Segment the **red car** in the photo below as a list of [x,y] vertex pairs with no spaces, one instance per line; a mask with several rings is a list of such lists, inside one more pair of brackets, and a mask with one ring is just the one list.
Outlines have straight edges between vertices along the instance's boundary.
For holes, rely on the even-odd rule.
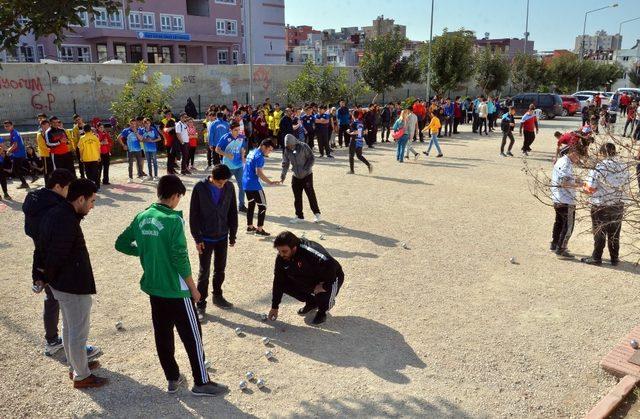
[[578,112],[581,111],[580,106],[580,101],[575,97],[573,96],[561,95],[563,111],[562,116],[572,116]]

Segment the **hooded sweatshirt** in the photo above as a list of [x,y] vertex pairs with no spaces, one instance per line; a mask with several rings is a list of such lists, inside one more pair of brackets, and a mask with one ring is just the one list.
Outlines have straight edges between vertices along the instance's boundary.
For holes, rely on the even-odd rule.
[[296,141],[294,150],[291,150],[287,147],[284,148],[282,160],[282,167],[281,180],[285,180],[290,165],[292,166],[293,176],[299,179],[301,179],[311,174],[315,159],[311,148],[305,143],[293,138]]
[[229,238],[229,243],[235,243],[238,226],[238,213],[236,201],[235,186],[231,182],[227,181],[221,190],[212,185],[208,177],[200,181],[195,185],[191,196],[190,213],[189,223],[192,236],[197,243],[206,242],[215,242]]
[[144,211],[138,214],[131,223],[117,239],[115,245],[116,250],[125,254],[133,256],[139,256],[143,271],[140,283],[142,291],[149,295],[165,298],[189,298],[191,295],[184,279],[192,275],[184,230],[184,222],[181,211],[176,211],[162,204],[154,203]]

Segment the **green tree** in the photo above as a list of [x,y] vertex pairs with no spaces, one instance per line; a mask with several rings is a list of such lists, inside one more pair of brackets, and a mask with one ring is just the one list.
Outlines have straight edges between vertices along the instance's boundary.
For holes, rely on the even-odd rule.
[[475,60],[476,82],[478,86],[483,92],[486,95],[490,94],[495,91],[500,89],[505,85],[509,78],[509,64],[505,57],[500,53],[494,53],[488,48],[484,48],[477,56]]
[[318,101],[322,103],[335,103],[341,99],[350,100],[355,99],[365,93],[366,86],[356,73],[354,82],[349,81],[348,69],[336,69],[333,65],[323,66],[318,66],[311,61],[307,61],[298,76],[287,84],[285,95],[288,102],[296,103],[305,102]]
[[514,58],[511,64],[511,82],[517,92],[537,91],[545,82],[546,74],[546,68],[543,62],[534,56],[520,52],[519,52]]
[[632,84],[637,87],[640,86],[640,74],[636,71],[632,71],[634,70],[627,72],[627,76]]
[[86,11],[92,20],[94,9],[98,7],[106,9],[107,13],[121,11],[124,3],[128,11],[131,0],[118,1],[110,0],[49,0],[45,2],[18,0],[3,0],[0,9],[0,49],[11,50],[18,46],[21,36],[33,33],[36,38],[52,35],[56,44],[60,45],[64,40],[67,33],[75,33],[74,25],[84,25],[83,19],[78,14]]
[[579,77],[581,89],[590,90],[603,89],[622,77],[624,72],[621,66],[616,63],[604,63],[592,60],[579,60],[577,56],[573,55],[565,55],[553,58],[548,68],[549,77],[556,86],[557,90],[563,93],[569,93],[574,90]]
[[418,57],[414,54],[408,57],[402,57],[402,53],[407,41],[407,39],[397,31],[372,39],[366,39],[363,56],[360,62],[359,66],[363,81],[376,93],[381,94],[387,89],[400,87],[405,83],[418,82],[420,78],[420,72],[418,66]]
[[144,63],[140,61],[132,70],[129,79],[125,84],[117,98],[111,105],[111,110],[116,118],[120,127],[126,126],[131,118],[138,116],[152,117],[153,114],[159,110],[168,107],[177,90],[181,85],[181,79],[173,77],[170,86],[164,86],[160,81],[162,74],[159,72],[155,72],[149,75],[147,73],[148,66]]
[[[474,37],[472,32],[463,28],[454,32],[448,32],[445,27],[441,36],[434,37],[431,56],[431,87],[439,94],[443,94],[448,91],[455,90],[470,79],[474,70],[473,41]],[[424,45],[421,50],[421,60],[424,77],[426,80],[428,57],[428,45]]]

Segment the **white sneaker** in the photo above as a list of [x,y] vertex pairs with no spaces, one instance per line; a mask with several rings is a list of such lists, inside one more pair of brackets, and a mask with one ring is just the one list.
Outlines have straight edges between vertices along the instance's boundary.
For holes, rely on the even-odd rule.
[[154,179],[154,177],[152,176],[148,176],[145,180],[149,181],[153,181]]
[[302,220],[297,217],[295,217],[291,219],[288,221],[292,224],[296,224],[302,221]]
[[129,178],[128,181],[128,183],[133,183],[133,178]]
[[159,181],[160,177],[158,176],[157,176],[153,178],[153,180],[158,181]]
[[63,344],[62,339],[58,337],[57,341],[49,343],[49,342],[45,343],[45,347],[44,354],[47,356],[52,356],[61,349],[63,349]]
[[314,218],[313,222],[315,223],[319,223],[321,220],[321,214],[319,213],[315,214],[314,213]]

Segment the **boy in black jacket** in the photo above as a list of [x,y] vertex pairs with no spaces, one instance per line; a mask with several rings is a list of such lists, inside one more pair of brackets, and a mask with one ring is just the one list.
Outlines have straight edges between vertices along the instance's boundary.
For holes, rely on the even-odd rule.
[[22,206],[25,217],[25,232],[34,242],[35,247],[33,256],[32,277],[33,285],[32,289],[36,294],[44,290],[46,295],[44,302],[43,316],[45,332],[45,355],[50,356],[63,348],[62,339],[58,336],[59,306],[58,302],[54,297],[50,289],[44,282],[44,268],[37,262],[39,258],[37,244],[41,220],[47,212],[65,200],[70,184],[74,177],[67,169],[56,169],[48,177],[45,188],[41,188],[28,193]]
[[44,269],[44,279],[59,303],[63,316],[63,344],[67,360],[72,370],[70,374],[75,388],[101,387],[107,383],[108,379],[92,375],[91,370],[100,366],[97,361],[88,362],[86,343],[90,326],[90,314],[92,303],[92,295],[97,293],[89,255],[81,227],[80,222],[91,210],[95,204],[97,188],[93,182],[87,179],[76,179],[70,185],[66,200],[50,210],[43,218],[40,224],[38,242],[38,261]]
[[200,267],[197,287],[201,295],[200,301],[197,305],[198,320],[203,321],[206,311],[206,300],[208,293],[211,259],[213,252],[214,258],[213,291],[213,304],[222,308],[229,308],[234,305],[223,297],[222,286],[224,281],[228,246],[234,247],[236,241],[238,224],[238,211],[234,186],[228,181],[231,176],[230,169],[225,165],[219,164],[213,167],[212,175],[195,184],[191,199],[189,221],[191,233],[195,241],[199,256]]
[[299,238],[290,232],[284,231],[277,236],[274,242],[274,247],[279,251],[275,264],[273,287],[272,306],[268,316],[272,320],[276,320],[278,316],[278,308],[284,293],[306,303],[304,307],[298,310],[298,315],[304,315],[317,308],[318,312],[313,320],[313,324],[322,324],[326,319],[326,313],[334,306],[336,297],[344,281],[344,274],[340,265],[322,246],[315,242]]
[[[505,157],[508,156],[513,156],[511,151],[515,141],[513,134],[513,132],[515,125],[515,121],[514,116],[516,112],[515,107],[509,107],[508,112],[503,115],[501,119],[501,128],[503,135],[501,146],[501,156]],[[508,137],[510,140],[508,150],[506,154],[504,152],[504,148]]]

